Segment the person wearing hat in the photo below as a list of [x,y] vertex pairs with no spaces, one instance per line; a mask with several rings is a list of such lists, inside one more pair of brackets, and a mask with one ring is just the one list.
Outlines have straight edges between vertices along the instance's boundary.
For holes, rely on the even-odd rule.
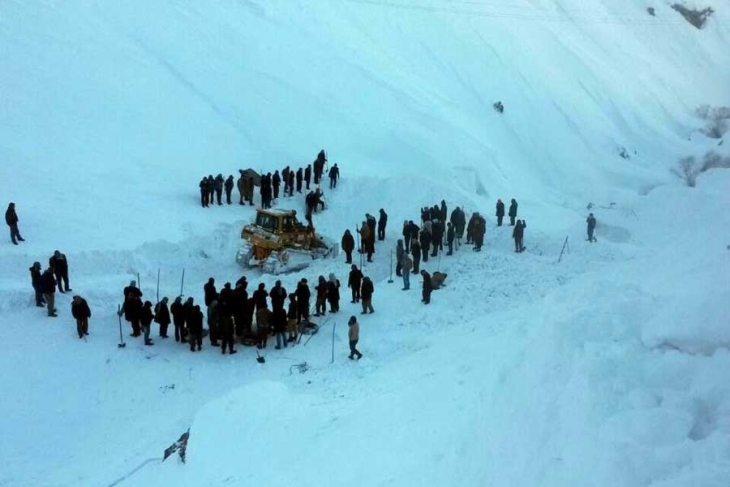
[[74,295],[71,304],[71,312],[77,323],[77,332],[80,339],[87,335],[88,335],[88,321],[91,316],[91,312],[89,307],[87,301],[78,295]]
[[15,203],[11,202],[9,204],[5,214],[5,219],[6,223],[9,227],[11,240],[14,245],[18,245],[18,241],[26,241],[19,233],[18,224],[19,219],[16,212],[15,207]]
[[353,360],[356,355],[358,360],[362,357],[362,353],[358,351],[356,347],[359,340],[359,324],[355,316],[351,316],[348,322],[348,333],[350,352],[349,359]]

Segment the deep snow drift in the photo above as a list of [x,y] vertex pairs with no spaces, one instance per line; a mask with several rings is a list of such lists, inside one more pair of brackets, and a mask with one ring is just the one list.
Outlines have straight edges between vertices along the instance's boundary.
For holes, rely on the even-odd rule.
[[[719,169],[701,175],[696,189],[685,188],[668,170],[679,157],[728,147],[701,135],[697,105],[730,105],[730,35],[724,3],[707,1],[717,11],[699,31],[662,3],[650,17],[643,1],[462,2],[353,0],[320,2],[231,0],[209,5],[188,1],[75,2],[10,1],[0,5],[0,91],[0,195],[17,204],[25,244],[0,248],[0,313],[8,341],[0,360],[6,390],[0,406],[0,486],[108,485],[155,457],[190,426],[188,464],[150,462],[118,485],[468,485],[725,486],[730,475],[730,387],[723,375],[730,365],[730,261],[727,206],[730,175]],[[334,238],[383,206],[390,213],[388,237],[364,271],[375,281],[374,315],[361,317],[363,360],[347,361],[346,322],[355,304],[321,321],[322,330],[308,345],[266,353],[266,364],[256,364],[251,348],[229,358],[206,344],[202,355],[160,338],[148,349],[135,340],[119,351],[116,309],[124,285],[139,272],[145,297],[154,301],[157,270],[161,270],[161,295],[177,296],[183,267],[187,275],[183,293],[202,301],[202,284],[211,275],[221,284],[241,276],[234,262],[241,225],[253,217],[253,209],[237,205],[200,209],[196,185],[202,175],[249,167],[267,171],[309,164],[323,146],[344,177],[336,191],[327,191],[328,209],[314,219],[319,231]],[[418,207],[442,200],[488,215],[487,245],[479,255],[467,247],[422,266],[448,272],[447,288],[437,291],[429,308],[419,304],[418,277],[408,293],[389,283],[389,258],[402,220],[418,218]],[[69,256],[72,288],[87,298],[93,310],[89,342],[76,340],[67,296],[57,296],[60,317],[52,321],[33,306],[27,269],[35,259],[44,263],[56,247]],[[516,198],[528,223],[525,254],[513,253],[509,227],[495,228],[492,208],[497,198]],[[335,272],[344,284],[348,268],[339,258],[281,278],[290,291],[297,280]],[[583,242],[588,202],[599,221],[597,245]],[[251,283],[276,279],[247,271]],[[278,205],[302,209],[301,197]],[[557,264],[566,235],[571,249]],[[498,99],[506,106],[502,115],[490,107]]]

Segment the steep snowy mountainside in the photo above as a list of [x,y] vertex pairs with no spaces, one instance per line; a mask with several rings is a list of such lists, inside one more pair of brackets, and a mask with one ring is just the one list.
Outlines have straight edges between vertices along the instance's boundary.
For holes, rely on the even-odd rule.
[[[667,167],[693,147],[686,139],[699,125],[692,112],[700,103],[725,104],[730,76],[727,15],[719,2],[705,29],[696,30],[666,5],[658,5],[656,18],[646,14],[644,1],[557,1],[512,3],[337,1],[225,1],[212,5],[170,0],[152,3],[135,0],[128,2],[5,2],[0,9],[3,66],[0,152],[5,199],[17,200],[28,224],[42,209],[45,225],[62,239],[69,217],[63,209],[98,190],[105,198],[93,198],[95,205],[75,208],[77,222],[92,222],[101,204],[106,218],[116,219],[127,244],[138,245],[185,202],[194,203],[199,176],[249,167],[265,170],[307,164],[323,146],[348,176],[406,177],[417,173],[443,183],[473,173],[488,203],[501,194],[521,193],[526,200],[573,205],[668,181]],[[141,179],[158,181],[155,192],[136,195]],[[178,242],[185,234],[175,224],[166,230],[166,237]],[[89,248],[100,248],[102,239],[91,235],[84,239]],[[50,195],[49,203],[23,197],[38,192]],[[490,106],[499,99],[507,108],[500,117]],[[628,161],[617,156],[623,146],[632,157]],[[215,216],[199,230],[206,231],[218,222]],[[131,222],[124,215],[146,215]]]

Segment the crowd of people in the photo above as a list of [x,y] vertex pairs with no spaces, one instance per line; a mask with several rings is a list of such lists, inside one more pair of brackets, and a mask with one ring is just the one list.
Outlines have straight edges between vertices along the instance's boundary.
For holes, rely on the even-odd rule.
[[[302,278],[290,294],[279,280],[269,291],[263,282],[249,295],[247,277],[241,276],[233,287],[229,281],[218,291],[213,277],[203,286],[204,304],[197,304],[194,298],[178,296],[171,304],[166,296],[154,305],[148,300],[143,301],[143,294],[134,280],[123,291],[123,303],[117,313],[130,324],[132,337],[144,336],[144,345],[152,346],[152,323],[159,324],[159,338],[168,338],[169,325],[173,325],[175,341],[188,345],[192,352],[201,351],[206,330],[212,347],[221,347],[221,352],[234,354],[236,342],[266,349],[269,336],[276,337],[276,349],[284,348],[317,326],[310,318],[340,312],[340,282],[332,272],[327,278],[319,276],[312,290],[306,278]],[[432,273],[420,268],[422,263],[443,254],[450,256],[462,246],[462,238],[478,252],[483,248],[487,220],[477,211],[467,220],[464,209],[457,207],[449,214],[445,199],[438,204],[420,209],[420,226],[412,220],[405,220],[395,250],[395,272],[403,281],[402,291],[410,290],[410,276],[421,274],[422,280],[421,303],[430,304],[433,291],[443,286],[447,275],[437,271]],[[227,204],[232,204],[231,196],[235,184],[239,189],[239,203],[253,205],[254,187],[259,186],[262,208],[268,208],[279,196],[282,183],[284,196],[290,196],[306,187],[306,219],[312,226],[312,213],[325,206],[320,185],[327,160],[323,149],[312,164],[294,171],[290,167],[260,176],[258,185],[252,171],[242,171],[239,179],[208,176],[200,181],[202,207],[207,207],[215,202],[222,206],[223,190]],[[376,312],[373,306],[374,284],[352,260],[355,250],[368,262],[372,262],[377,241],[385,241],[389,216],[382,207],[376,217],[368,212],[357,230],[358,240],[346,229],[340,242],[347,264],[351,265],[346,285],[351,290],[351,303],[362,306],[362,315]],[[48,267],[44,270],[38,261],[29,268],[37,306],[46,308],[49,317],[56,317],[55,292],[69,293],[68,259],[57,249],[50,258]],[[516,253],[524,252],[525,219],[517,219],[518,202],[513,198],[507,211],[501,199],[497,200],[495,212],[497,227],[501,227],[505,216],[509,217]],[[87,337],[91,311],[86,299],[74,294],[70,311],[76,320],[79,339]],[[18,229],[18,219],[14,203],[10,203],[6,212],[6,220],[13,245],[23,240]],[[348,321],[351,359],[363,357],[356,347],[359,338],[359,324],[353,315]],[[587,220],[588,241],[595,242],[596,219],[591,212]],[[329,170],[330,188],[336,188],[340,170],[335,163]],[[310,191],[312,176],[316,189]]]
[[[232,194],[234,186],[238,189],[240,205],[248,204],[253,207],[256,187],[258,185],[261,203],[261,207],[265,209],[271,208],[275,200],[279,199],[281,192],[286,197],[293,197],[295,191],[300,194],[307,191],[306,202],[309,217],[315,211],[318,205],[324,206],[320,185],[326,171],[330,181],[330,189],[336,188],[340,176],[339,168],[336,163],[327,170],[327,160],[325,151],[321,150],[314,161],[304,168],[300,167],[296,170],[287,166],[281,170],[259,175],[250,170],[239,170],[239,177],[234,182],[234,176],[230,175],[226,178],[220,173],[214,178],[212,174],[202,178],[199,184],[201,200],[201,206],[205,208],[215,204],[222,205],[224,190],[226,203],[232,205]],[[312,182],[316,188],[310,189]]]

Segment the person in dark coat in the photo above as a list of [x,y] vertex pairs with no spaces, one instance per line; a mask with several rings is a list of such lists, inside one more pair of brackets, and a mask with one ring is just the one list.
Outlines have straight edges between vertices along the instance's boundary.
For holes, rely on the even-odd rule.
[[275,349],[280,350],[283,342],[283,348],[287,348],[287,338],[285,334],[287,329],[287,313],[283,306],[274,310],[271,318],[272,326],[276,339],[276,344]]
[[227,347],[230,354],[234,354],[237,352],[234,348],[234,335],[235,331],[234,322],[229,310],[225,305],[223,311],[219,318],[219,332],[221,339],[221,353],[225,354]]
[[209,333],[209,337],[211,346],[215,347],[219,346],[218,340],[219,336],[219,303],[217,299],[213,299],[211,303],[207,308],[207,322]]
[[222,194],[225,182],[223,175],[219,173],[214,180],[214,187],[218,206],[222,205]]
[[428,262],[430,244],[431,244],[432,237],[430,233],[425,227],[420,233],[419,239],[423,262]]
[[361,298],[361,294],[360,290],[363,277],[362,272],[353,264],[350,271],[348,281],[348,286],[351,290],[352,298],[351,303],[358,303]]
[[265,288],[265,283],[259,283],[257,290],[252,295],[256,311],[256,317],[258,328],[260,333],[262,328],[262,324],[268,323],[268,305],[267,301],[268,293]]
[[204,286],[204,302],[206,307],[210,306],[213,300],[217,299],[218,295],[215,285],[215,281],[213,277],[210,277],[208,281]]
[[319,275],[317,284],[315,287],[316,296],[315,303],[315,312],[314,316],[317,317],[322,316],[326,314],[327,286],[327,282],[324,277],[325,276]]
[[430,304],[430,297],[433,289],[432,287],[432,283],[430,274],[425,270],[421,270],[420,273],[423,277],[422,300],[423,304]]
[[15,203],[11,202],[9,204],[5,214],[5,221],[9,228],[11,241],[14,245],[18,245],[18,241],[25,241],[25,239],[20,235],[18,227],[19,218],[18,217],[15,208]]
[[330,168],[329,173],[330,185],[330,189],[336,188],[338,179],[339,179],[339,169],[337,165],[337,163],[336,163]]
[[209,206],[209,195],[208,182],[207,178],[203,177],[200,182],[199,185],[201,197],[201,206],[205,208]]
[[473,243],[474,239],[473,238],[473,233],[474,225],[478,216],[478,212],[475,212],[470,218],[468,223],[466,227],[466,243],[469,244]]
[[229,175],[224,184],[225,191],[226,197],[226,201],[228,205],[232,205],[231,197],[233,189],[235,183],[233,175]]
[[455,237],[455,232],[453,224],[450,221],[447,225],[447,237],[446,235],[448,249],[447,256],[449,256],[453,254],[453,245]]
[[295,172],[291,169],[288,176],[288,180],[289,196],[293,196],[295,181]]
[[176,342],[186,341],[185,324],[185,313],[184,311],[181,297],[177,296],[170,308],[170,312],[172,316],[172,319],[175,330],[175,338]]
[[515,225],[515,219],[517,215],[518,204],[514,198],[513,198],[510,205],[508,214],[510,218],[510,225],[513,226]]
[[417,225],[411,220],[409,222],[410,239],[411,243],[418,241],[418,239],[420,231],[420,227]]
[[302,323],[302,318],[305,322],[309,322],[310,304],[311,291],[310,290],[306,278],[304,278],[297,284],[296,293],[298,308],[298,315],[297,319],[298,323]]
[[201,351],[203,339],[203,313],[199,305],[194,305],[189,317],[187,321],[188,339],[190,346],[190,351],[194,352],[197,346],[197,351]]
[[339,311],[339,307],[340,293],[339,295],[340,282],[333,273],[330,273],[328,277],[327,286],[327,300],[330,306],[330,313],[335,313]]
[[472,226],[471,231],[472,239],[474,243],[474,251],[480,251],[483,245],[485,233],[486,233],[486,220],[476,211],[473,216]]
[[407,220],[404,220],[402,232],[404,247],[405,252],[410,252],[410,245],[411,235],[409,223]]
[[246,191],[246,183],[243,170],[239,170],[240,175],[236,183],[239,194],[239,205],[245,205],[244,198]]
[[29,269],[31,276],[32,286],[34,290],[35,294],[36,307],[42,307],[46,304],[41,287],[41,277],[42,275],[40,262],[35,262]]
[[[185,335],[181,335],[181,343],[188,343],[190,339],[190,330],[189,330],[191,321],[195,312],[194,298],[188,297],[183,305],[183,312],[185,323],[183,330]],[[202,319],[201,321],[201,331],[202,329]]]
[[279,192],[281,183],[281,178],[277,169],[272,176],[273,198],[278,200],[279,196]]
[[282,170],[281,175],[281,179],[284,186],[284,195],[285,197],[288,193],[289,183],[289,175],[291,171],[288,165]]
[[164,296],[161,301],[155,305],[154,314],[155,312],[155,322],[159,324],[159,336],[162,338],[168,338],[167,332],[169,324],[171,323],[170,312],[168,305],[168,298]]
[[402,259],[406,252],[404,248],[402,239],[398,239],[396,249],[396,276],[401,277],[402,275]]
[[592,243],[597,241],[598,240],[594,237],[594,233],[596,225],[596,220],[593,214],[594,213],[590,213],[586,221],[587,221],[587,229],[588,241]]
[[254,178],[251,174],[246,180],[245,187],[246,191],[246,195],[250,206],[254,206],[253,200],[254,196],[254,192],[255,184]]
[[455,236],[457,250],[460,245],[463,237],[466,225],[466,220],[464,212],[461,208],[458,207],[454,209],[451,215],[450,220],[454,227],[455,231]]
[[69,286],[68,269],[68,263],[65,254],[60,253],[57,249],[49,259],[49,266],[53,269],[54,275],[58,284],[58,288],[61,293],[72,290]]
[[310,164],[305,168],[304,173],[304,179],[306,187],[306,191],[310,189],[310,184],[312,176],[312,165]]
[[504,218],[505,212],[505,208],[504,204],[501,199],[498,199],[496,204],[496,208],[497,226],[502,226],[503,216]]
[[275,310],[284,308],[288,294],[286,290],[282,285],[281,281],[277,280],[274,287],[270,290],[269,295],[271,299],[272,309]]
[[296,173],[296,191],[301,194],[302,190],[303,172],[302,168],[299,168]]
[[80,296],[77,295],[73,297],[71,305],[71,313],[77,322],[77,332],[80,339],[87,335],[88,335],[88,321],[91,316],[91,312],[89,307],[87,301]]
[[372,297],[374,293],[374,286],[370,278],[366,276],[367,277],[363,277],[361,288],[362,308],[363,310],[361,314],[374,313],[374,309],[372,305]]
[[448,216],[447,207],[445,200],[441,200],[440,211],[440,215],[439,220],[445,224],[447,220]]
[[436,257],[440,249],[442,249],[443,236],[444,230],[441,221],[435,218],[432,222],[432,245],[433,249],[431,255],[432,257]]
[[155,316],[152,309],[152,303],[149,301],[145,301],[140,312],[139,316],[139,320],[142,330],[144,334],[144,345],[148,346],[155,345],[150,338],[151,323],[152,323]]
[[208,198],[209,204],[214,204],[215,184],[215,180],[213,176],[209,175],[207,179],[207,183],[208,191],[209,191]]
[[56,317],[55,298],[56,282],[51,268],[47,268],[42,274],[40,283],[43,296],[46,302],[48,317]]
[[413,259],[413,274],[419,274],[419,267],[421,259],[421,247],[418,239],[414,239],[411,244],[411,252]]
[[314,168],[314,183],[319,184],[323,174],[324,170],[324,166],[327,160],[324,150],[322,149],[318,154],[316,159],[313,164]]
[[385,231],[386,229],[388,216],[382,207],[379,211],[379,219],[377,223],[377,230],[378,240],[383,241],[385,238]]
[[515,252],[523,252],[526,248],[523,246],[524,228],[526,228],[526,223],[522,220],[518,220],[513,230],[513,236],[515,243]]
[[235,332],[236,336],[241,338],[245,336],[246,333],[250,332],[252,321],[249,317],[251,316],[248,310],[248,302],[247,281],[244,279],[239,279],[236,283],[236,287],[233,293],[234,298],[233,303],[233,309],[235,324]]
[[124,297],[124,302],[121,312],[123,312],[126,320],[129,322],[132,328],[132,334],[129,336],[137,337],[141,335],[140,316],[143,304],[141,300],[143,293],[137,287],[137,283],[133,280],[129,285],[125,287],[123,291]]

